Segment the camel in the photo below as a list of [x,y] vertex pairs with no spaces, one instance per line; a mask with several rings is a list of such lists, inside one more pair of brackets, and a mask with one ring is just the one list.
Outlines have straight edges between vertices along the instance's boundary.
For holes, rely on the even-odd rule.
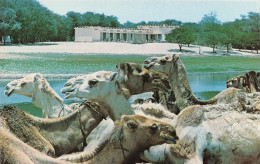
[[[127,63],[121,63],[116,66],[117,67],[118,75],[116,73],[114,78],[117,78],[117,82],[120,86],[120,87],[123,92],[125,97],[128,99],[130,96],[146,92],[156,91],[160,90],[161,91],[167,92],[170,88],[168,78],[164,73],[162,73],[154,71],[149,71],[146,69],[135,63],[129,63],[125,62]],[[68,80],[65,84],[63,90],[62,88],[62,93],[66,94],[65,100],[71,97],[76,97],[74,92],[75,88],[78,88],[78,86],[83,84],[84,80],[86,77],[86,75],[81,75],[76,77],[75,77]],[[99,71],[104,73],[102,74],[107,74],[107,76],[109,76],[114,72],[106,71]],[[95,83],[95,81],[91,81],[90,83]]]
[[116,64],[118,75],[117,81],[119,82],[120,86],[123,91],[125,97],[128,99],[130,96],[146,92],[159,91],[167,92],[170,88],[168,77],[166,74],[154,71],[149,71],[146,69],[135,63],[134,63],[124,62],[126,63],[121,63],[117,65]]
[[[101,148],[100,146],[92,156],[86,156],[79,158],[82,160],[74,162],[82,162],[87,164],[92,163],[125,163],[134,162],[138,156],[139,152],[151,146],[163,143],[167,143],[176,142],[177,138],[176,133],[172,126],[168,124],[158,121],[149,119],[145,117],[134,115],[129,116],[123,116],[120,120],[116,121],[111,134],[107,136],[103,143]],[[42,153],[31,147],[12,134],[4,125],[1,125],[0,130],[0,153],[0,162],[3,163],[59,163],[73,163],[71,162],[62,161],[59,159],[53,158]],[[8,110],[17,110],[12,108]],[[1,116],[0,121],[2,121],[2,117]],[[8,109],[4,108],[3,111]]]
[[138,158],[138,154],[147,148],[153,145],[156,145],[164,143],[170,143],[175,142],[179,138],[175,134],[174,129],[169,124],[147,118],[142,116],[136,115],[123,115],[121,120],[116,121],[113,130],[111,134],[107,136],[107,138],[103,140],[101,147],[97,148],[94,154],[87,156],[82,156],[76,160],[73,157],[77,154],[73,154],[70,156],[71,158],[64,158],[61,155],[60,159],[67,160],[75,162],[82,162],[87,161],[90,163],[128,163],[135,162]]
[[79,107],[79,109],[67,115],[62,117],[49,119],[45,118],[45,119],[33,116],[22,111],[14,107],[5,107],[0,110],[1,122],[0,126],[6,126],[14,135],[27,144],[44,153],[51,156],[59,156],[66,153],[70,152],[76,149],[78,145],[85,142],[86,138],[95,127],[112,112],[109,112],[104,108],[101,110],[99,105],[95,103],[88,101],[84,101]]
[[24,95],[24,96],[32,98],[32,101],[35,106],[41,108],[43,113],[43,117],[46,118],[53,118],[62,116],[66,115],[70,113],[74,110],[77,109],[79,104],[75,103],[70,105],[63,104],[63,99],[52,89],[47,81],[42,75],[38,73],[33,73],[35,74],[30,74],[21,79],[15,80],[8,83],[5,89],[5,95],[10,96],[15,93],[16,94]]
[[256,73],[255,71],[251,71],[249,72],[248,72],[244,75],[239,75],[233,78],[229,79],[226,83],[227,88],[232,87],[234,87],[250,93],[255,92],[256,92],[260,91],[260,72]]
[[[121,79],[116,76],[124,76],[123,72],[125,69],[121,70],[122,66],[124,68],[130,66],[135,69],[136,64],[124,65],[122,64],[118,66],[118,72],[120,73],[116,73],[105,71],[101,71],[94,73],[76,77],[69,80],[65,83],[62,93],[66,94],[66,98],[71,98],[75,97],[83,99],[89,99],[98,102],[102,107],[109,108],[115,113],[113,113],[116,117],[111,119],[115,121],[119,119],[123,114],[131,115],[135,113],[138,114],[142,113],[151,114],[157,113],[161,119],[165,117],[172,119],[175,115],[165,110],[160,104],[156,104],[152,106],[147,104],[138,105],[134,105],[135,109],[134,111],[125,96],[129,96],[129,93],[133,93],[131,88],[124,88],[127,86],[131,86],[126,83],[130,83],[133,81],[137,81],[141,84],[146,83],[142,81],[152,78],[150,77],[142,78],[138,78],[138,76],[144,76],[137,73],[127,80],[123,85],[124,89],[121,88],[121,83],[116,80]],[[88,156],[85,154],[90,154],[97,146],[98,148],[98,143],[102,142],[103,138],[98,137],[97,133],[94,129],[94,135],[88,141],[88,146],[82,154],[86,155],[78,155],[77,157],[73,157],[75,160],[81,156]],[[102,126],[98,128],[102,129],[98,133],[99,135],[108,129],[113,125],[113,121],[105,120],[106,123]],[[158,85],[158,81],[159,77],[156,76],[156,82],[149,85],[155,85],[155,87],[151,87],[147,84],[138,86],[141,87],[137,90],[147,90],[148,86],[152,90]],[[91,145],[95,148],[87,148]],[[160,110],[155,110],[154,107],[156,107]],[[129,71],[127,75],[130,75]],[[71,158],[69,157],[63,157],[66,158]],[[127,89],[127,94],[125,94],[126,92]],[[150,82],[153,80],[149,80]]]
[[[224,96],[218,100],[234,102],[233,104],[224,104],[200,106],[198,105],[185,108],[178,116],[172,119],[172,122],[177,131],[177,136],[181,135],[178,145],[162,145],[145,152],[142,156],[143,159],[152,162],[157,162],[163,159],[171,163],[176,161],[181,163],[185,162],[196,163],[194,162],[202,163],[203,160],[208,161],[214,160],[218,151],[222,153],[215,159],[219,159],[231,162],[241,160],[247,161],[251,158],[256,161],[258,157],[257,151],[259,148],[259,141],[260,137],[258,131],[254,131],[258,126],[260,122],[259,94],[247,94],[239,90],[234,88],[225,90],[223,95],[233,95],[229,97]],[[116,86],[116,82],[106,80],[102,81],[101,77],[93,76],[93,74],[88,77],[86,75],[83,83],[74,88],[74,95],[83,98],[83,97],[93,99],[99,98],[99,101],[113,109],[120,108],[126,108],[127,102],[123,103],[123,94],[120,90],[117,92],[120,87]],[[80,160],[81,157],[90,155],[89,151],[74,155],[67,155],[60,158],[76,161]],[[251,140],[253,145],[252,156],[248,155],[249,148],[245,147],[245,145],[234,145],[232,141],[236,143],[244,142],[248,144]],[[236,134],[241,134],[246,133],[246,138],[244,139],[237,138]],[[111,105],[112,97],[115,101],[119,98],[121,103],[114,103],[118,105]],[[232,128],[234,123],[242,127],[238,129]],[[233,155],[231,151],[237,147],[238,152]],[[239,101],[234,101],[231,97],[239,97]],[[218,125],[222,127],[217,131],[215,130]],[[258,96],[258,107],[255,103]],[[231,157],[225,157],[225,154],[229,154]],[[96,81],[94,86],[91,81]],[[246,151],[241,151],[244,147]],[[253,112],[257,114],[249,114]],[[203,154],[204,150],[207,154]],[[104,137],[100,140],[103,141]],[[226,137],[230,135],[230,138]],[[216,149],[219,147],[222,149]],[[242,154],[243,157],[239,156]],[[217,142],[219,140],[222,142]]]
[[[67,162],[56,159],[53,158],[39,151],[28,145],[22,141],[14,135],[7,129],[3,127],[0,127],[0,163],[17,164],[26,164],[43,163],[47,163],[52,164],[56,163],[62,164],[67,163]],[[1,117],[0,120],[1,122]]]
[[148,69],[165,73],[168,75],[171,88],[175,96],[177,106],[178,106],[179,110],[183,110],[186,106],[187,107],[191,105],[202,105],[213,104],[224,103],[226,104],[231,102],[238,101],[238,97],[235,95],[238,95],[239,90],[238,90],[234,88],[229,88],[221,92],[217,95],[209,100],[201,100],[197,98],[196,97],[193,93],[190,87],[188,79],[186,75],[186,72],[185,67],[180,58],[178,55],[166,55],[168,56],[157,57],[153,57],[147,58],[144,62],[144,67]]
[[[98,102],[102,106],[108,107],[113,109],[113,111],[118,111],[122,112],[119,113],[117,118],[111,118],[114,120],[120,118],[122,113],[126,114],[133,114],[133,111],[127,100],[132,94],[139,94],[145,92],[158,91],[156,90],[166,91],[170,88],[167,77],[161,73],[147,70],[134,63],[122,63],[117,65],[117,69],[118,73],[114,73],[109,71],[101,71],[94,73],[80,76],[69,79],[65,84],[61,91],[62,93],[66,94],[65,99],[72,98],[76,97],[82,99],[86,98]],[[163,107],[158,104],[153,106],[157,107],[159,111],[160,109],[161,117],[165,117],[172,118],[176,116],[170,113],[163,109]],[[136,109],[138,108],[148,114],[153,114],[154,109],[150,107],[143,108],[141,107],[149,106],[144,104],[138,106],[134,105]],[[125,111],[121,111],[122,110],[121,105]]]
[[256,163],[260,161],[260,133],[259,135],[260,127],[260,94],[255,94],[250,101],[250,105],[246,105],[244,101],[227,104],[205,105],[195,105],[187,107],[181,111],[177,117],[173,126],[176,130],[177,136],[179,136],[179,142],[175,145],[167,144],[151,147],[143,153],[141,154],[141,158],[149,162],[178,163],[178,164],[187,163],[191,164],[196,163],[229,163],[234,164],[241,163]]

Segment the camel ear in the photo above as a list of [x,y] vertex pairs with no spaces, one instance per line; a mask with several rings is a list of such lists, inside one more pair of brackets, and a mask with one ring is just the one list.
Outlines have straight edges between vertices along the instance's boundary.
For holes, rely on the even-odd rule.
[[36,74],[34,77],[34,82],[35,82],[40,79],[42,78],[41,74]]
[[179,55],[175,54],[173,54],[172,57],[172,61],[174,61],[178,59],[179,59]]
[[131,63],[125,63],[128,71],[129,73],[133,72],[133,70],[130,64]]

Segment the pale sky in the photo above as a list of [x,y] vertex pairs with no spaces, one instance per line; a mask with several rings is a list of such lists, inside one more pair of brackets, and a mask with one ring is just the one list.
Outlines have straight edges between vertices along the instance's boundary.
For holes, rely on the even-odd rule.
[[233,21],[236,19],[241,19],[240,15],[247,15],[250,11],[256,12],[260,12],[260,0],[38,0],[42,5],[46,7],[52,11],[61,15],[65,15],[69,11],[73,11],[81,13],[84,13],[88,11],[98,13],[103,13],[106,15],[113,15],[117,17],[119,22],[123,24],[127,21],[130,21],[136,23],[143,21],[161,21],[167,19],[175,19],[184,22],[199,22],[204,15],[212,11],[217,13],[217,18],[222,22]]

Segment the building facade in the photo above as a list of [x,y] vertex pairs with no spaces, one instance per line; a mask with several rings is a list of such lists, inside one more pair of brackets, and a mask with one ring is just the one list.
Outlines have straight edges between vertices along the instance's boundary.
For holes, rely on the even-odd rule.
[[165,42],[165,35],[169,33],[174,29],[178,27],[176,26],[160,25],[146,25],[142,26],[138,26],[136,29],[128,28],[114,28],[110,27],[92,26],[76,27],[75,30],[75,41],[80,42],[98,42],[102,41],[107,42],[125,42],[136,43],[157,42]]

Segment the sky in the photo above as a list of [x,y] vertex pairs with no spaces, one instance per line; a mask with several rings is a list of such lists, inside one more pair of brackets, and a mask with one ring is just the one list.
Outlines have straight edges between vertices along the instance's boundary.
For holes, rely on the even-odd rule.
[[84,13],[88,11],[98,13],[103,13],[106,15],[111,15],[116,16],[121,24],[125,23],[126,21],[130,21],[136,23],[143,21],[160,21],[168,19],[173,19],[178,20],[184,22],[194,22],[198,23],[205,14],[212,12],[216,12],[218,19],[222,22],[234,21],[236,19],[241,19],[240,15],[246,15],[250,12],[260,12],[260,0],[38,0],[41,4],[57,14],[64,15],[69,11],[73,11],[81,13]]

